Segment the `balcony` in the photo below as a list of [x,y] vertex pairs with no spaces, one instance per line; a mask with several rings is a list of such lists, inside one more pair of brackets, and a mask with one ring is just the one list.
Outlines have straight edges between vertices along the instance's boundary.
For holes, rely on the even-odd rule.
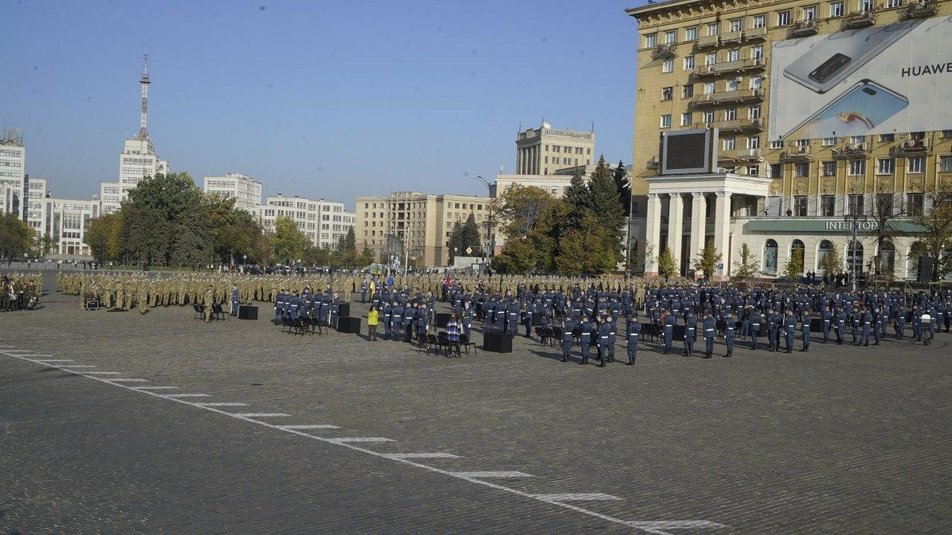
[[796,22],[790,30],[790,37],[795,38],[807,37],[818,33],[818,22],[815,20],[805,20],[803,21]]
[[911,4],[903,11],[902,16],[903,20],[923,18],[931,17],[936,15],[938,11],[938,6],[936,0],[921,0],[912,4]]
[[646,163],[646,168],[654,170],[658,169],[659,165],[658,157],[656,156],[652,156]]
[[781,152],[780,159],[780,163],[800,163],[813,161],[814,157],[811,153],[809,146],[805,146],[801,147],[795,147],[790,151]]
[[672,44],[658,44],[652,51],[651,56],[653,60],[664,59],[671,59],[677,56],[677,55]]
[[722,132],[728,133],[747,132],[751,133],[763,131],[765,121],[762,117],[757,119],[741,119],[718,121],[705,124],[699,124],[697,128],[714,127],[718,128]]
[[738,103],[755,102],[763,100],[763,91],[760,89],[749,89],[745,90],[740,90],[720,92],[700,95],[695,98],[693,102],[695,107],[713,106],[730,103]]
[[719,46],[720,42],[720,35],[708,35],[706,36],[702,36],[698,38],[696,46],[698,50],[702,49],[715,47]]
[[865,142],[859,143],[848,143],[837,149],[833,148],[833,157],[836,159],[856,159],[867,158],[869,154],[869,144]]
[[766,68],[763,57],[756,58],[744,59],[724,62],[720,62],[709,65],[702,65],[696,69],[696,75],[701,78],[715,76],[727,73],[733,74],[745,72],[760,71]]
[[932,149],[925,140],[909,139],[911,140],[906,140],[890,148],[890,154],[894,156],[905,157],[911,157],[931,155],[932,153]]
[[767,36],[767,28],[765,27],[749,28],[743,32],[745,41],[749,42],[766,40]]
[[731,32],[725,33],[721,35],[720,43],[723,45],[741,43],[743,39],[744,35],[743,31],[735,31]]
[[850,13],[844,20],[844,29],[858,29],[874,25],[876,21],[873,10]]
[[763,153],[761,149],[734,149],[720,151],[718,155],[718,160],[722,162],[726,161],[735,162],[755,162],[760,163],[764,161]]

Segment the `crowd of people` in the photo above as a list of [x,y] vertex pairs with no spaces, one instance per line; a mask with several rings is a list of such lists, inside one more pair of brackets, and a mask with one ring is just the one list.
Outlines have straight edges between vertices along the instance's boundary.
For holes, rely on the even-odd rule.
[[41,273],[14,273],[0,275],[0,311],[11,311],[21,309],[33,309],[37,304],[43,288]]

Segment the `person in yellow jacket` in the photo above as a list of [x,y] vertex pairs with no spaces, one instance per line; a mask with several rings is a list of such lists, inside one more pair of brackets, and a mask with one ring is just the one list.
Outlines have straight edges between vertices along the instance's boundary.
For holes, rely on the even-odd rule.
[[376,335],[376,331],[379,319],[379,312],[377,308],[372,305],[369,310],[367,314],[368,332],[368,340],[375,341],[377,340]]

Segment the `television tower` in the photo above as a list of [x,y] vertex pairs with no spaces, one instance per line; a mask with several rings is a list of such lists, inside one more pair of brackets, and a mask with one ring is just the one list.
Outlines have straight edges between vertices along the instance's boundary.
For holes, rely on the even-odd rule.
[[149,135],[147,130],[148,106],[148,89],[150,82],[148,71],[148,53],[144,54],[144,68],[143,73],[140,79],[141,94],[140,128],[134,139],[149,141]]

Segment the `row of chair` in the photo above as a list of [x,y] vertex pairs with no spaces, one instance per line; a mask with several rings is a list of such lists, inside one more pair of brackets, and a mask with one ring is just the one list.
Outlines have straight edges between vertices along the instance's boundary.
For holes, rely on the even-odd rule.
[[459,358],[463,351],[468,355],[472,346],[474,354],[476,354],[476,345],[467,338],[464,334],[460,334],[458,341],[450,341],[445,332],[442,331],[435,335],[433,334],[427,334],[427,341],[429,348],[435,351],[439,355],[442,351],[448,357],[453,353]]
[[[220,304],[214,303],[212,306],[212,319],[219,319],[221,320],[228,319],[228,313],[225,312]],[[203,320],[205,316],[206,307],[204,304],[194,303],[192,305],[195,314],[194,319]]]

